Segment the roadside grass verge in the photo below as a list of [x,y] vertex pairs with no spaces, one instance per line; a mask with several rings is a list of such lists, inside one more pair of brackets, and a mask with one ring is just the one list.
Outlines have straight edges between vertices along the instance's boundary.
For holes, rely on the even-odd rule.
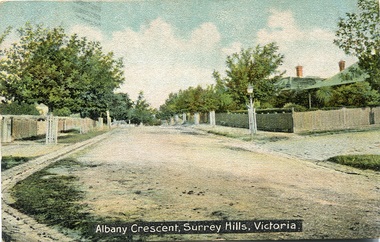
[[226,137],[231,138],[238,139],[244,141],[255,141],[258,143],[276,142],[276,141],[289,139],[289,138],[285,136],[281,136],[273,134],[267,133],[269,134],[254,134],[252,137],[244,128],[243,130],[237,129],[232,130],[224,129],[226,130],[220,129],[221,130],[215,129],[201,129],[208,133]]
[[[106,133],[109,130],[102,130],[92,131],[82,134],[77,130],[70,130],[58,136],[58,143],[66,144],[70,144],[79,142],[87,140],[95,137],[96,136]],[[5,171],[6,170],[27,162],[38,157],[39,156],[32,156],[28,157],[20,156],[3,156],[1,160],[1,171]],[[29,139],[23,139],[23,141],[29,141],[41,140],[38,142],[45,142],[42,136],[37,139],[36,137],[33,137]]]
[[328,161],[333,162],[344,165],[350,166],[361,169],[369,169],[377,171],[380,171],[380,155],[339,155],[341,156],[337,156],[329,158]]
[[374,126],[376,127],[367,127],[352,129],[344,129],[334,130],[316,131],[307,131],[298,133],[299,135],[306,136],[312,136],[327,135],[331,135],[347,133],[354,133],[365,132],[380,131],[380,127],[378,126]]
[[32,217],[38,222],[55,228],[73,239],[73,241],[130,241],[127,235],[117,234],[108,235],[103,233],[95,233],[96,225],[105,224],[111,225],[114,224],[122,224],[122,221],[111,218],[105,218],[93,216],[88,211],[88,205],[81,202],[86,194],[79,188],[78,178],[70,174],[70,169],[79,169],[86,166],[72,158],[66,158],[56,162],[33,174],[18,183],[12,188],[11,193],[15,201],[11,206],[19,210],[19,211]]
[[233,133],[225,131],[215,130],[206,130],[207,133],[213,134],[226,137],[239,139],[246,140],[250,140],[251,138],[252,137],[248,134],[249,135],[237,133]]
[[27,157],[9,156],[3,156],[1,160],[1,171],[4,171],[11,168],[29,161],[30,160],[37,158],[35,157]]
[[58,138],[58,143],[75,143],[87,140],[99,135],[106,133],[109,130],[98,130],[90,131],[86,133],[81,134],[78,130],[70,130],[70,131],[65,133],[65,135],[60,135]]

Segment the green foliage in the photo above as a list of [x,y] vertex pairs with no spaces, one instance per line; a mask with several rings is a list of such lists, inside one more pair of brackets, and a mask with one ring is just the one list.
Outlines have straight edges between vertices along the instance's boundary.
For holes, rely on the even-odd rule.
[[11,168],[24,163],[34,158],[35,157],[21,157],[7,156],[3,156],[1,160],[1,171],[3,171]]
[[259,109],[271,109],[275,107],[269,102],[264,102],[262,103],[261,103],[257,106],[256,105],[255,103],[255,107],[261,108]]
[[98,42],[89,41],[85,38],[79,38],[76,34],[68,36],[62,27],[52,28],[45,28],[41,25],[33,26],[28,23],[18,31],[21,40],[8,49],[2,50],[6,58],[0,59],[0,72],[4,74],[0,75],[0,94],[9,100],[15,100],[28,103],[43,103],[49,107],[49,111],[53,112],[57,109],[61,109],[61,112],[81,113],[82,117],[96,118],[104,115],[114,91],[124,80],[122,69],[123,65],[121,59],[114,61],[112,52],[105,54]]
[[346,18],[340,18],[338,25],[338,29],[336,32],[336,38],[333,42],[347,54],[355,56],[359,59],[359,66],[371,76],[368,79],[373,89],[380,92],[380,34],[379,21],[380,17],[379,12],[379,2],[376,0],[358,0],[358,13],[346,13]]
[[156,123],[155,115],[157,111],[155,109],[151,108],[149,103],[145,100],[144,96],[143,91],[140,91],[140,92],[133,108],[133,109],[130,110],[128,114],[131,118],[131,122],[135,124],[139,124],[141,123],[145,124],[152,125]]
[[380,94],[376,91],[371,89],[371,87],[368,82],[358,82],[353,84],[347,85],[343,85],[338,87],[334,90],[332,95],[330,101],[328,102],[329,106],[354,106],[359,107],[371,105],[376,105],[380,104]]
[[316,92],[316,96],[319,101],[324,104],[327,104],[332,99],[333,95],[333,88],[328,86],[324,87],[322,87],[317,90]]
[[11,103],[0,103],[0,113],[4,115],[39,115],[39,113],[34,104],[30,104],[17,102],[13,102]]
[[329,158],[328,161],[334,162],[339,164],[351,166],[356,168],[365,169],[369,169],[377,171],[380,171],[380,155],[343,155],[341,156],[337,156]]
[[50,225],[59,225],[69,228],[73,228],[82,220],[82,216],[78,211],[82,210],[83,205],[78,204],[75,202],[83,196],[82,192],[69,185],[77,179],[72,176],[60,176],[49,172],[48,169],[58,165],[77,165],[74,161],[68,160],[64,160],[63,163],[59,162],[43,170],[33,174],[24,180],[16,184],[16,185],[13,189],[12,195],[17,199],[13,206],[26,214],[33,214],[38,222],[47,223]]
[[177,93],[171,93],[165,103],[160,108],[160,117],[167,118],[175,114],[186,112],[194,113],[197,112],[208,112],[214,110],[220,112],[232,110],[245,109],[248,102],[247,88],[249,83],[254,86],[254,97],[266,104],[267,108],[273,105],[267,102],[274,92],[274,82],[282,75],[275,75],[280,74],[277,70],[278,66],[282,64],[283,56],[277,53],[278,47],[273,43],[263,46],[258,45],[256,48],[250,48],[246,50],[241,50],[240,54],[236,53],[227,57],[227,78],[221,78],[220,74],[216,71],[212,72],[217,85],[210,85],[205,88],[199,86],[195,87],[190,87],[185,90],[181,90]]
[[295,111],[300,112],[308,110],[304,107],[304,106],[292,103],[288,103],[284,105],[283,108],[288,108],[286,109],[293,108],[294,108]]
[[104,130],[96,130],[84,133],[79,133],[79,131],[77,130],[71,130],[68,132],[63,136],[58,137],[59,143],[75,143],[82,142],[82,141],[90,139],[94,137],[105,133],[106,132],[108,131]]
[[304,107],[308,109],[308,98],[310,92],[311,98],[312,108],[318,108],[322,109],[334,107],[340,107],[344,106],[348,107],[358,107],[378,105],[380,104],[380,96],[378,92],[372,89],[369,83],[364,81],[360,82],[332,87],[323,87],[316,90],[284,91],[274,98],[272,102],[275,107],[283,107],[288,103],[293,103]]
[[64,108],[55,109],[54,111],[54,115],[59,116],[69,116],[71,114],[71,110],[67,107],[62,107]]
[[224,105],[224,102],[228,101],[224,93],[219,90],[214,85],[208,85],[205,89],[200,86],[195,87],[190,87],[185,90],[181,90],[177,93],[171,93],[168,98],[165,102],[165,104],[160,107],[160,112],[162,116],[167,118],[175,114],[186,112],[194,113],[197,112],[208,112],[212,110],[218,110],[220,106]]
[[270,101],[274,107],[281,108],[283,108],[286,104],[291,103],[296,104],[300,106],[303,106],[305,109],[309,107],[309,93],[311,94],[312,100],[312,106],[314,106],[318,104],[318,100],[316,98],[314,92],[316,91],[312,90],[288,90],[280,92],[278,95],[273,96],[273,97]]
[[119,120],[131,120],[132,109],[134,104],[127,93],[115,93],[111,98],[109,105],[110,116],[114,119]]
[[[121,224],[126,221],[122,221],[111,218],[103,218],[87,213],[87,205],[80,203],[84,195],[82,191],[78,189],[77,182],[77,177],[72,176],[55,174],[50,169],[62,169],[73,167],[81,167],[84,165],[71,158],[67,158],[50,165],[42,170],[33,174],[24,180],[16,184],[12,189],[12,196],[17,200],[12,206],[24,213],[34,218],[38,223],[54,226],[64,233],[68,232],[74,241],[133,241],[128,235],[116,234],[110,235],[102,233],[94,233],[95,226],[99,224]],[[134,239],[139,237],[137,234]]]
[[284,56],[278,53],[278,47],[275,43],[271,43],[263,46],[258,45],[254,48],[242,49],[239,53],[235,53],[227,57],[226,63],[227,67],[226,76],[223,80],[218,72],[214,72],[214,77],[220,85],[224,86],[226,91],[230,96],[235,104],[235,109],[245,109],[248,102],[247,88],[250,83],[253,87],[253,97],[261,101],[265,101],[269,99],[273,96],[275,89],[273,85],[282,74],[277,69],[283,62]]

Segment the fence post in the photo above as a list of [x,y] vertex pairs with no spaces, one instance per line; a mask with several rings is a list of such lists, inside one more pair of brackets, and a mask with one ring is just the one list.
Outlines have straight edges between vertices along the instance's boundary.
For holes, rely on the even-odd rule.
[[211,111],[210,112],[210,124],[211,126],[215,126],[216,124],[215,115],[215,111],[213,110]]
[[106,113],[107,117],[107,125],[110,130],[111,127],[111,120],[109,111],[107,109]]
[[346,129],[350,127],[347,127],[346,113],[346,109],[344,106],[341,110],[343,113],[343,128]]
[[195,125],[199,125],[200,120],[200,116],[198,112],[194,113],[194,123]]
[[98,129],[101,129],[102,131],[103,127],[103,118],[99,117],[98,120],[97,125]]
[[187,120],[186,113],[183,113],[182,115],[183,123],[182,121],[183,124],[186,123]]
[[294,107],[292,107],[291,112],[291,123],[292,121],[291,127],[292,125],[291,131],[292,133],[296,133],[295,122],[295,112]]
[[57,144],[58,128],[58,118],[56,118],[51,114],[47,116],[47,119],[46,124],[47,122],[46,129],[47,127],[46,134],[46,144]]
[[8,117],[3,117],[0,119],[1,123],[1,142],[6,143],[12,142],[12,118]]

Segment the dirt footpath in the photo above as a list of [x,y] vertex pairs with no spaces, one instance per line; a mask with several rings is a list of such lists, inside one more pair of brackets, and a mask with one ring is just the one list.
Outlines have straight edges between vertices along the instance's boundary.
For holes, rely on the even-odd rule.
[[[348,154],[380,154],[380,128],[377,129],[345,132],[329,133],[319,133],[307,135],[300,135],[291,133],[269,132],[259,131],[254,136],[254,144],[248,145],[249,146],[263,149],[267,152],[273,151],[279,154],[286,154],[295,157],[317,161],[322,161],[334,156]],[[232,135],[249,136],[249,129],[244,129],[220,126],[200,125],[198,126],[192,126],[200,131],[222,133]]]
[[[200,220],[210,220],[303,219],[303,232],[295,233],[218,234],[202,235],[169,235],[153,239],[171,240],[178,239],[332,239],[355,238],[376,238],[380,236],[379,208],[380,186],[378,172],[362,172],[355,175],[339,171],[288,155],[282,155],[266,146],[208,134],[188,128],[162,127],[139,127],[122,129],[114,133],[112,137],[101,142],[92,148],[76,155],[79,161],[91,165],[70,171],[70,174],[78,176],[82,188],[87,194],[84,203],[89,204],[89,212],[101,216],[121,219],[126,222],[141,220],[147,221]],[[306,153],[302,146],[305,142],[299,141],[295,146],[300,153]],[[290,146],[275,142],[282,150]]]

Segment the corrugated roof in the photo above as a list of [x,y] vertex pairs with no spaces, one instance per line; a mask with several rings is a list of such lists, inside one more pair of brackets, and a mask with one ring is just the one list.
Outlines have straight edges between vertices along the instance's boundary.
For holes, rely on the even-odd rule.
[[364,81],[369,76],[365,72],[360,69],[357,63],[352,65],[344,70],[329,78],[325,79],[318,77],[287,77],[283,78],[275,84],[279,89],[284,90],[303,90],[314,89],[323,87],[328,86],[334,86],[353,83]]
[[324,80],[323,79],[318,77],[285,77],[275,84],[277,87],[278,88],[282,90],[301,90],[306,89],[311,86],[315,85],[320,82]]
[[369,75],[359,68],[358,64],[356,63],[335,75],[320,82],[310,86],[304,89],[310,89],[319,88],[327,86],[335,86],[339,85],[348,84],[364,81],[369,77]]

